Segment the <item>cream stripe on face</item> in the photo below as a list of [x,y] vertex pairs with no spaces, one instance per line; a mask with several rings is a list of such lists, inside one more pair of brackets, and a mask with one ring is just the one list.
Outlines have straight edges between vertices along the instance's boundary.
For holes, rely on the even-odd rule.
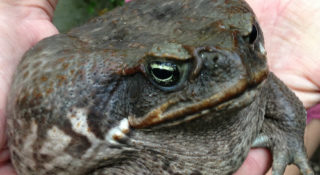
[[87,122],[88,110],[84,108],[74,108],[72,112],[67,114],[67,116],[70,121],[72,125],[72,129],[76,132],[87,137],[88,139],[92,141],[93,140],[97,140],[96,136],[91,132]]
[[45,167],[47,171],[53,170],[56,166],[63,167],[73,161],[73,157],[65,153],[64,151],[68,146],[71,141],[71,137],[55,126],[54,126],[49,130],[47,132],[47,138],[41,148],[39,152],[42,154],[47,155],[54,157],[55,158],[50,161],[46,162],[44,162],[44,167]]

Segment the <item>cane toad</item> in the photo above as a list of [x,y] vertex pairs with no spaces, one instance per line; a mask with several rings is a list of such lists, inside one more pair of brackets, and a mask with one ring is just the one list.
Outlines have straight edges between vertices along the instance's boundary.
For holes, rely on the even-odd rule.
[[9,97],[7,112],[9,145],[13,164],[18,174],[29,175],[103,175],[116,174],[120,175],[143,174],[203,174],[216,175],[231,174],[237,170],[244,160],[250,148],[257,147],[268,147],[273,155],[273,175],[282,175],[287,164],[293,163],[299,166],[304,175],[314,174],[308,165],[303,142],[306,114],[300,101],[274,74],[268,71],[262,32],[250,7],[243,0],[136,0],[99,17],[80,27],[76,28],[65,34],[60,34],[43,40],[26,53],[16,72]]

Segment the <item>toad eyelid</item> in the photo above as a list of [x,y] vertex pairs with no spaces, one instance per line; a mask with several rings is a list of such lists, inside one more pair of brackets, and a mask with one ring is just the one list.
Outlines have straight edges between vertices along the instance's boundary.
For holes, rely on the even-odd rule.
[[174,71],[174,68],[173,67],[161,64],[152,63],[149,65],[153,68],[154,68],[170,71]]

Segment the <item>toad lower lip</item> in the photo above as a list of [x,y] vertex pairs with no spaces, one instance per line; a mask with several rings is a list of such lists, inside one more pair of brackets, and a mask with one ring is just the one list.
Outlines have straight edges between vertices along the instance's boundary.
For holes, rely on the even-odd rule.
[[163,123],[168,123],[168,121],[173,121],[170,125],[174,124],[178,124],[185,121],[189,121],[204,115],[210,111],[209,109],[213,108],[218,109],[223,107],[229,101],[246,91],[248,84],[246,80],[239,80],[236,84],[227,89],[201,101],[193,104],[186,107],[177,109],[173,111],[167,112],[166,111],[170,106],[175,104],[179,102],[178,100],[172,99],[153,110],[147,114],[143,117],[138,118],[130,115],[128,119],[131,127],[140,129],[145,128],[151,127],[156,125],[160,125]]
[[[229,109],[233,109],[238,108],[240,109],[247,105],[251,104],[257,91],[252,89],[246,91],[240,95],[221,103],[216,106],[207,108],[201,111],[195,111],[194,113],[183,116],[178,117],[170,120],[163,121],[163,122],[156,125],[152,126],[152,129],[162,128],[165,127],[169,127],[177,125],[194,120],[195,119],[202,117],[210,113],[216,113],[220,111],[222,111],[228,108]],[[233,101],[238,101],[236,102]]]

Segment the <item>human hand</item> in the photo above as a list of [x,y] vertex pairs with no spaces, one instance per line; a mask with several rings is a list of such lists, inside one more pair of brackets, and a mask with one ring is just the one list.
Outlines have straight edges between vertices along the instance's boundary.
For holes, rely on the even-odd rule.
[[[295,92],[306,108],[308,108],[320,102],[320,75],[320,60],[319,48],[320,36],[317,31],[320,31],[320,23],[316,21],[320,18],[320,1],[316,0],[303,1],[299,0],[247,0],[255,12],[264,34],[265,40],[265,46],[267,51],[268,63],[270,70],[276,74],[287,86]],[[237,171],[236,175],[264,175],[270,164],[271,158],[266,149],[253,149],[249,154],[242,167]],[[291,175],[298,172],[287,171],[286,174]],[[310,130],[306,129],[306,134],[311,133],[311,127]]]
[[58,33],[57,29],[53,25],[51,21],[54,9],[57,3],[57,0],[0,0],[0,151],[0,175],[13,175],[15,173],[9,161],[9,153],[6,147],[5,116],[5,109],[7,96],[13,73],[24,52],[40,40],[44,38]]

